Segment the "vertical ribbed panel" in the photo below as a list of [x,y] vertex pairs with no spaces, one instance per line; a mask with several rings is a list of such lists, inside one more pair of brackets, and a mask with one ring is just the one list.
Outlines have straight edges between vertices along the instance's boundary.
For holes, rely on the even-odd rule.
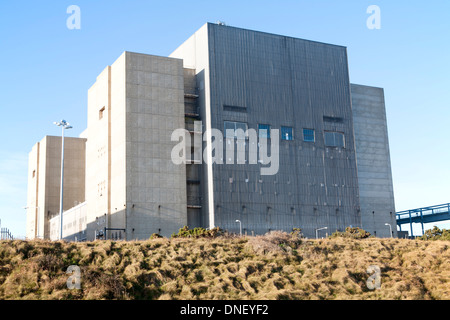
[[[294,141],[280,141],[280,167],[277,175],[269,176],[260,176],[260,165],[214,165],[214,181],[215,225],[235,232],[240,228],[235,219],[242,220],[242,226],[249,234],[253,231],[258,234],[277,229],[289,231],[294,227],[300,227],[308,237],[315,236],[315,228],[328,227],[328,233],[343,229],[349,225],[360,226],[358,187],[346,48],[332,45],[252,31],[209,24],[209,35],[212,127],[223,130],[224,121],[239,121],[248,123],[248,127],[256,129],[258,124],[269,124],[273,130],[285,126],[294,127]],[[324,130],[344,132],[346,149],[325,148],[323,137]],[[316,143],[303,142],[302,128],[315,129]],[[245,112],[236,112],[236,108],[224,108],[224,106],[245,107]],[[324,121],[324,116],[339,118],[343,121]]]

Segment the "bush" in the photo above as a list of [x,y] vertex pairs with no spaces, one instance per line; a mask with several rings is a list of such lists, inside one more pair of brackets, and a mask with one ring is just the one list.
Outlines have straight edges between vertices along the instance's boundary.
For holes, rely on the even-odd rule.
[[418,239],[423,240],[443,240],[450,241],[450,230],[444,229],[442,230],[440,229],[436,226],[433,227],[435,228],[425,231],[425,232],[423,236],[418,238]]
[[198,228],[191,229],[187,226],[182,227],[184,228],[180,228],[178,233],[176,234],[172,234],[172,238],[214,238],[219,236],[224,235],[224,232],[218,227],[208,230],[207,229],[198,227]]
[[153,239],[163,238],[163,236],[161,236],[161,235],[157,233],[153,233],[150,237],[151,241]]
[[297,235],[289,234],[285,232],[281,231],[271,231],[262,236],[258,236],[252,237],[248,240],[248,244],[252,247],[255,252],[263,254],[280,252],[281,253],[289,253],[298,248],[301,243],[301,241]]
[[291,233],[290,234],[291,236],[299,238],[299,239],[304,238],[304,234],[303,236],[302,231],[300,228],[293,228]]
[[356,227],[347,227],[345,231],[346,232],[340,232],[338,231],[334,233],[329,237],[334,238],[341,237],[344,238],[359,239],[363,239],[371,237],[370,233],[360,228]]

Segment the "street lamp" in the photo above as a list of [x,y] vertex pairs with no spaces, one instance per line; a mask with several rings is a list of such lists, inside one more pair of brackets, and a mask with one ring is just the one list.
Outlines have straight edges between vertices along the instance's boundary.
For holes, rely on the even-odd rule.
[[391,239],[393,237],[392,234],[392,227],[389,223],[385,223],[386,226],[389,226],[390,230]]
[[327,227],[323,227],[323,228],[316,229],[316,239],[318,239],[318,232],[319,230],[323,230],[327,229]]
[[35,224],[35,238],[40,238],[39,233],[39,227],[40,211],[40,207],[30,207],[26,206],[28,207],[24,207],[24,209],[37,209],[37,216],[35,218],[36,223]]
[[59,121],[61,122],[54,122],[55,125],[62,127],[62,137],[61,158],[61,174],[60,195],[60,240],[64,239],[63,238],[63,190],[64,168],[64,133],[65,129],[71,129],[72,127],[69,123],[64,120]]
[[240,220],[235,220],[237,221],[235,222],[240,224],[240,236],[242,236],[242,224]]

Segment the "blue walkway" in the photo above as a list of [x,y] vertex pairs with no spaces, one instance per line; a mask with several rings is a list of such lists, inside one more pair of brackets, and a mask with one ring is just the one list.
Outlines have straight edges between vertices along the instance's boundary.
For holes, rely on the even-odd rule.
[[410,236],[414,236],[413,235],[412,223],[421,223],[422,229],[422,235],[424,232],[424,224],[442,221],[450,220],[450,203],[446,204],[438,205],[434,206],[415,209],[398,212],[396,214],[396,218],[397,224],[401,231],[402,225],[406,224],[410,224]]

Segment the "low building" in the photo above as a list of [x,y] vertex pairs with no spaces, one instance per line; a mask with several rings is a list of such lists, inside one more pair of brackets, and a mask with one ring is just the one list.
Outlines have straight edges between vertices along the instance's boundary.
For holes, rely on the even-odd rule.
[[[51,136],[46,136],[39,142],[34,145],[29,155],[28,182],[26,239],[43,238],[50,239],[50,226],[49,222],[54,216],[59,216],[60,206],[61,162],[61,148],[62,144],[61,137]],[[86,138],[79,138],[65,137],[65,144],[64,173],[64,210],[68,210],[81,203],[85,202],[85,182]]]

